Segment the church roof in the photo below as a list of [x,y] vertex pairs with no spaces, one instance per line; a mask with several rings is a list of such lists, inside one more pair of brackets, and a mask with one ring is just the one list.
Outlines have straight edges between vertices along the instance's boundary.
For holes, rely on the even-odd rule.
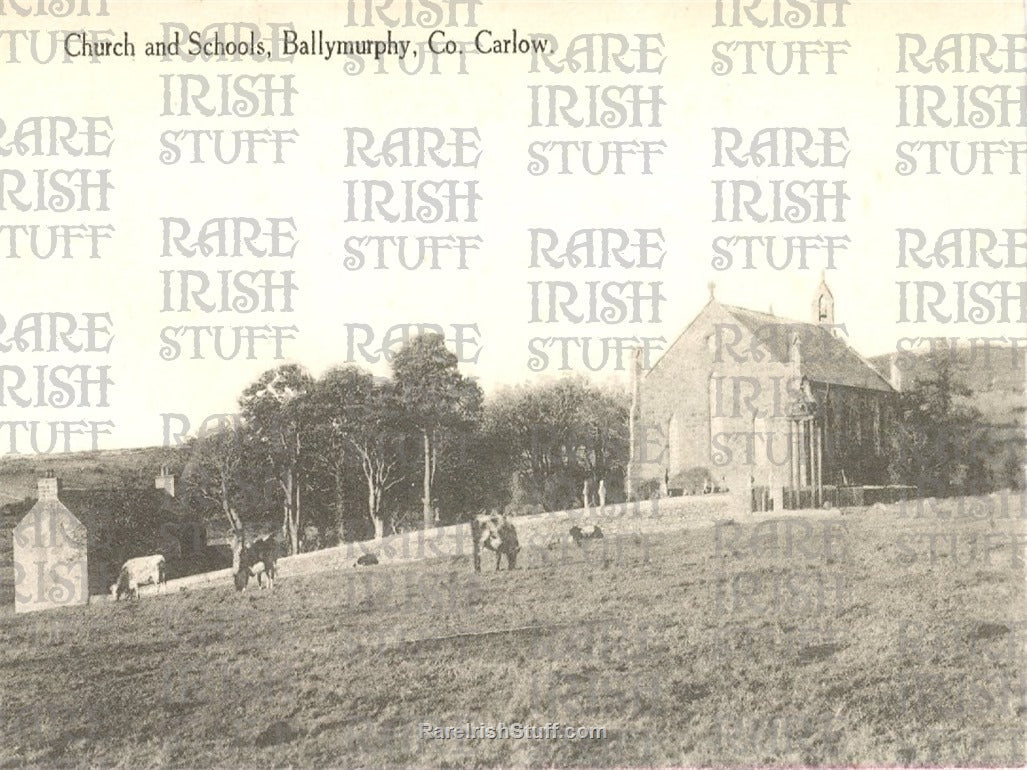
[[871,365],[854,351],[841,336],[836,336],[830,328],[813,323],[797,321],[743,308],[718,303],[721,308],[758,339],[774,361],[787,364],[793,339],[798,335],[800,340],[800,372],[811,381],[888,392],[895,392],[889,382]]

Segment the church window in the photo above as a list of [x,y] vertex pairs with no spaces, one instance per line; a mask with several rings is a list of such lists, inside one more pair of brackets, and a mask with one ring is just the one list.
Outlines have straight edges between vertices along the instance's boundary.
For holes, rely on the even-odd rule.
[[672,473],[680,470],[682,459],[682,454],[680,422],[676,411],[671,417],[668,426],[668,450],[669,454],[668,461],[668,466]]
[[879,455],[882,451],[882,419],[880,405],[880,401],[875,398],[873,412],[873,431],[875,451]]

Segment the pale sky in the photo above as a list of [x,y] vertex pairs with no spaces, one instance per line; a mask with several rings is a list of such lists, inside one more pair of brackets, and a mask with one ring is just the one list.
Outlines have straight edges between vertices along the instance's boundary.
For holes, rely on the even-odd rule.
[[[7,352],[0,363],[21,368],[29,378],[40,365],[110,365],[110,407],[17,407],[10,392],[0,404],[0,420],[113,420],[114,434],[100,439],[100,449],[161,444],[164,413],[184,413],[195,426],[208,414],[234,411],[237,395],[261,370],[296,360],[316,374],[347,359],[347,324],[369,324],[379,337],[394,323],[478,324],[481,348],[478,363],[463,367],[489,390],[558,372],[530,369],[528,341],[535,336],[665,337],[669,345],[706,302],[710,280],[723,302],[806,320],[825,259],[814,252],[806,269],[713,269],[712,239],[723,236],[846,236],[851,240],[826,275],[854,348],[865,356],[891,351],[902,336],[1026,336],[1019,319],[1008,323],[900,323],[896,281],[940,281],[953,293],[956,281],[1024,281],[1024,248],[1015,267],[899,269],[897,228],[921,228],[931,243],[945,228],[1026,228],[1025,150],[1018,175],[897,174],[896,144],[905,140],[1026,141],[1023,126],[937,129],[898,127],[898,85],[939,85],[954,100],[953,85],[1023,85],[1023,73],[898,73],[897,33],[921,33],[932,47],[944,33],[1024,33],[1024,9],[1018,2],[938,3],[859,2],[845,8],[845,28],[714,28],[714,3],[486,3],[476,11],[478,29],[445,29],[450,39],[470,40],[479,29],[492,29],[494,38],[549,33],[564,47],[577,34],[607,32],[662,35],[663,72],[531,72],[531,55],[467,55],[461,76],[458,55],[438,57],[439,74],[405,75],[386,57],[387,74],[347,74],[346,58],[301,57],[286,63],[166,63],[142,56],[143,41],[161,39],[161,21],[201,28],[213,20],[245,19],[262,27],[292,21],[302,38],[321,28],[329,39],[383,38],[387,28],[345,28],[345,16],[321,3],[261,3],[233,13],[230,3],[109,3],[110,16],[49,21],[55,28],[127,30],[139,49],[136,59],[40,64],[9,62],[9,39],[0,38],[6,132],[0,139],[0,168],[17,170],[33,184],[35,169],[111,169],[110,212],[20,212],[5,198],[0,224],[114,224],[116,235],[102,244],[102,260],[10,259],[0,232],[0,309],[9,329],[26,312],[110,312],[116,334],[109,356]],[[714,222],[716,179],[759,180],[768,195],[770,180],[846,180],[845,222],[763,223]],[[477,221],[434,224],[347,221],[346,180],[394,181],[446,180],[477,181]],[[294,270],[293,312],[162,312],[162,270],[205,270],[213,280],[219,270]],[[162,257],[160,217],[184,217],[195,223],[226,216],[294,218],[298,243],[293,259]],[[845,168],[714,168],[713,127],[734,127],[746,135],[767,126],[846,129],[849,154]],[[659,319],[638,323],[531,323],[531,281],[572,281],[583,294],[589,282],[662,281]],[[475,128],[481,153],[477,168],[347,168],[345,128],[369,127],[378,139],[397,127]],[[163,116],[163,75],[203,74],[217,90],[222,75],[293,75],[292,116]],[[581,228],[661,229],[667,252],[661,268],[530,268],[530,228],[554,228],[565,238]],[[572,86],[583,101],[590,86],[662,88],[658,126],[631,127],[531,127],[531,86]],[[299,334],[285,343],[286,359],[274,360],[266,346],[258,360],[161,360],[161,329],[189,325],[297,325]],[[352,236],[480,236],[464,270],[346,270],[344,241]],[[194,129],[298,131],[281,164],[160,163],[163,132]],[[36,115],[110,116],[114,140],[110,159],[2,155],[15,124]],[[561,140],[666,142],[649,175],[638,174],[638,155],[628,159],[629,175],[529,175],[530,143]],[[847,54],[836,56],[837,75],[823,75],[824,53],[810,55],[810,75],[713,74],[715,43],[740,40],[847,41]],[[399,26],[392,36],[420,45],[432,30]],[[29,30],[48,22],[7,14],[3,27]],[[9,430],[0,430],[0,452],[9,450]],[[626,375],[607,368],[599,377],[626,380]],[[995,158],[996,169],[1008,169],[1008,155]]]

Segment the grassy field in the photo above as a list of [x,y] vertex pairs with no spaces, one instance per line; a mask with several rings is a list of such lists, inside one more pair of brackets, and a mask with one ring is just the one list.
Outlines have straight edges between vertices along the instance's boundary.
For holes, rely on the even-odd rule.
[[[593,542],[586,552],[571,546],[526,549],[518,571],[475,575],[466,555],[402,566],[342,570],[281,579],[274,591],[238,593],[219,587],[131,603],[97,605],[32,616],[0,615],[0,766],[400,766],[407,767],[717,765],[1023,765],[1027,698],[1025,680],[1024,510],[1022,497],[989,506],[984,498],[962,508],[946,500],[916,516],[898,506],[774,519],[739,516],[732,525],[698,527],[646,538],[628,535]],[[606,727],[605,739],[419,739],[419,725],[456,726],[466,722]]]

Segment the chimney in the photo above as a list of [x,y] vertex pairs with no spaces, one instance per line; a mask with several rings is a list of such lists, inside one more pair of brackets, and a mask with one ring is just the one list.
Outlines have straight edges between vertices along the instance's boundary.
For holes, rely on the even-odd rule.
[[171,497],[175,497],[175,475],[171,473],[168,465],[163,465],[160,470],[160,474],[155,478],[155,488],[164,490]]
[[51,470],[46,472],[46,476],[38,480],[38,501],[55,501],[59,500],[60,488],[60,481]]
[[893,353],[890,358],[889,382],[894,389],[900,393],[903,389],[903,373],[899,361],[899,353]]

